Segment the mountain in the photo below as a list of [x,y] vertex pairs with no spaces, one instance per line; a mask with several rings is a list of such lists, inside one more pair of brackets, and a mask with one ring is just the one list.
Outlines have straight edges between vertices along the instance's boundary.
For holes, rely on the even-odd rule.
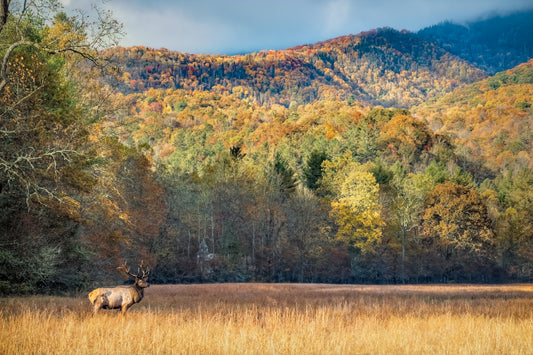
[[[450,23],[433,26],[416,33],[385,28],[277,51],[268,51],[232,56],[198,55],[139,47],[110,49],[111,58],[124,69],[122,76],[116,84],[123,96],[117,100],[131,126],[123,131],[122,138],[136,144],[154,142],[158,155],[167,156],[176,151],[172,146],[170,137],[175,129],[206,125],[220,132],[229,129],[227,134],[210,139],[226,146],[244,144],[250,149],[253,140],[262,144],[273,139],[262,133],[249,140],[242,130],[253,131],[260,127],[261,132],[280,129],[278,120],[298,117],[296,107],[322,101],[339,101],[355,107],[380,105],[386,107],[409,108],[435,132],[451,138],[457,147],[457,155],[463,158],[462,168],[476,173],[478,182],[517,164],[529,167],[533,152],[531,148],[531,62],[491,77],[474,65],[484,65],[489,70],[495,70],[510,63],[529,56],[531,38],[522,32],[533,25],[528,22],[531,12],[469,23],[468,27]],[[290,120],[282,130],[293,132],[301,129],[302,119]],[[329,111],[323,119],[334,121],[334,114]],[[496,33],[500,36],[492,43],[488,39]],[[159,114],[161,119],[151,117]]]
[[451,53],[475,65],[491,74],[515,67],[533,57],[533,10],[501,17],[497,16],[463,25],[450,22],[446,22],[426,28],[417,33],[426,40],[436,44],[447,50]]
[[340,37],[319,43],[295,47],[284,50],[270,51],[231,56],[209,55],[198,55],[144,47],[114,48],[108,53],[113,61],[123,69],[122,79],[115,83],[123,94],[127,94],[153,88],[215,91],[220,94],[237,92],[261,105],[280,104],[288,107],[292,104],[304,104],[326,99],[354,100],[365,104],[389,107],[408,108],[419,105],[429,99],[485,78],[489,74],[511,68],[533,57],[533,11],[500,17],[496,17],[463,25],[447,22],[424,29],[416,33],[385,28]]
[[115,48],[111,50],[112,59],[123,68],[123,76],[117,84],[120,91],[126,94],[145,90],[149,88],[163,88],[193,90],[211,90],[219,93],[239,91],[259,104],[281,104],[288,107],[293,103],[302,104],[325,99],[355,100],[370,105],[381,105],[387,107],[411,107],[419,104],[430,98],[484,78],[486,74],[481,70],[432,43],[426,41],[416,34],[385,28],[354,35],[345,36],[312,45],[301,46],[279,51],[263,51],[246,55],[230,56],[196,55],[169,51],[164,49],[156,50],[143,47]]

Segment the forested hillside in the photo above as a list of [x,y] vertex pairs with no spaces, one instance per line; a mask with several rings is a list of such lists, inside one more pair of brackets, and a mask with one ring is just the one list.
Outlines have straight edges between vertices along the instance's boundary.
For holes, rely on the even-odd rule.
[[425,104],[415,109],[416,116],[426,121],[433,131],[449,136],[453,141],[465,164],[474,164],[480,179],[520,167],[533,168],[533,108],[533,59],[510,70],[499,73],[487,79],[455,91],[435,100],[430,100]]
[[123,93],[140,92],[150,88],[162,88],[192,90],[211,90],[222,94],[236,91],[260,104],[280,104],[288,107],[292,104],[306,104],[317,100],[348,99],[367,104],[400,107],[410,107],[421,103],[430,97],[436,96],[485,77],[484,72],[414,34],[386,28],[355,35],[342,37],[313,45],[302,46],[280,51],[265,51],[243,55],[231,56],[196,55],[140,47],[112,49],[113,59],[123,67],[124,72],[118,87]]
[[433,26],[414,33],[386,28],[345,36],[315,44],[304,45],[284,50],[260,52],[234,56],[196,55],[143,47],[123,48],[114,48],[111,53],[113,59],[123,67],[124,72],[118,86],[123,94],[154,88],[163,88],[193,90],[212,90],[219,93],[231,93],[235,89],[260,104],[280,104],[288,107],[292,104],[303,104],[324,99],[351,99],[367,104],[407,108],[420,104],[430,98],[441,95],[485,77],[485,72],[492,74],[515,66],[528,60],[533,54],[533,43],[530,35],[533,31],[533,11],[464,24],[445,23]]
[[[51,20],[31,10],[8,16],[0,29],[0,53],[7,64],[0,72],[0,172],[0,294],[68,291],[117,278],[116,266],[124,260],[143,260],[152,266],[152,283],[245,281],[362,283],[532,281],[533,265],[532,66],[531,61],[490,77],[482,70],[416,34],[382,29],[281,51],[270,51],[232,57],[196,55],[138,47],[109,49],[105,37],[121,32],[117,23],[101,14],[101,48],[88,39],[89,23],[59,13]],[[119,74],[112,77],[108,59],[119,66]]]
[[[142,94],[117,95],[123,109],[120,120],[109,124],[108,131],[118,133],[128,145],[150,145],[159,163],[160,181],[167,190],[169,213],[165,230],[171,251],[164,264],[180,270],[188,269],[180,263],[193,263],[202,247],[206,255],[217,259],[216,266],[224,271],[223,279],[243,279],[342,282],[355,278],[362,280],[435,280],[441,277],[466,280],[479,280],[505,272],[511,261],[521,260],[521,266],[513,265],[514,277],[523,277],[529,248],[527,241],[532,222],[527,216],[532,208],[530,190],[533,176],[529,161],[513,160],[502,166],[491,165],[499,159],[486,155],[487,164],[480,163],[484,156],[465,155],[463,144],[454,133],[445,130],[434,133],[430,106],[456,110],[454,105],[435,104],[417,108],[416,114],[427,118],[428,125],[405,110],[374,109],[347,101],[325,100],[289,108],[280,105],[262,106],[240,99],[240,95],[151,89]],[[527,89],[529,63],[447,96],[462,100],[482,100],[482,90],[472,94],[473,88],[481,88],[493,81]],[[502,112],[500,103],[493,108],[509,120],[526,116],[530,119],[529,95],[511,97],[513,110]],[[205,276],[218,279],[217,272],[210,266]],[[524,229],[518,234],[508,229],[519,225]],[[523,143],[529,148],[530,138]],[[215,261],[205,259],[208,266]]]
[[483,20],[467,23],[463,25],[450,22],[446,22],[426,28],[418,32],[421,37],[438,45],[459,57],[492,74],[517,66],[533,57],[533,10],[504,16],[493,17]]

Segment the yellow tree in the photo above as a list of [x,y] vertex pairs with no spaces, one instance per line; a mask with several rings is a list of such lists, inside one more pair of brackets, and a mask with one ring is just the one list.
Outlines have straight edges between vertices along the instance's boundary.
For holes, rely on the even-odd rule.
[[337,224],[336,238],[363,253],[372,252],[381,239],[383,222],[381,215],[381,207],[378,202],[379,192],[379,187],[372,173],[368,172],[368,166],[359,164],[352,159],[350,151],[333,161],[327,161],[323,163],[324,173],[320,182],[322,191],[326,192],[331,197],[331,210],[330,214]]
[[[77,62],[86,60],[98,67],[106,67],[106,61],[100,54],[99,50],[113,43],[121,32],[119,24],[106,12],[98,11],[98,20],[92,24],[86,16],[69,17],[61,10],[61,3],[56,0],[0,1],[0,143],[3,147],[0,154],[0,186],[17,186],[24,191],[27,199],[45,199],[61,200],[61,193],[42,180],[57,180],[57,176],[65,175],[61,168],[73,166],[83,153],[78,145],[81,136],[85,135],[84,119],[91,115],[91,109],[84,105],[81,92],[83,84],[74,82],[71,67]],[[80,92],[75,92],[78,84]],[[50,179],[46,174],[54,175]]]

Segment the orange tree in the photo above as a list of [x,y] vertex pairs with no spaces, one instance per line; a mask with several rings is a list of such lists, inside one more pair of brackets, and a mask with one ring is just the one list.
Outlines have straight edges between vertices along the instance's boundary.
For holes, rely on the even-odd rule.
[[487,274],[487,267],[492,265],[494,258],[494,238],[487,209],[476,190],[449,182],[445,182],[436,186],[428,195],[425,202],[421,220],[421,240],[426,253],[420,264],[426,276],[444,281],[451,280],[473,280]]

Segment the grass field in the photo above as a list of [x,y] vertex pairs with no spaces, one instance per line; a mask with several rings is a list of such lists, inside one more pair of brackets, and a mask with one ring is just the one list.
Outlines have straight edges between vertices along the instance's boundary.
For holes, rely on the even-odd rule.
[[289,284],[212,284],[208,285],[154,285],[147,289],[143,301],[133,306],[124,318],[116,311],[105,311],[93,317],[88,299],[84,297],[21,297],[0,299],[0,354],[533,354],[533,285],[514,285],[378,286]]

